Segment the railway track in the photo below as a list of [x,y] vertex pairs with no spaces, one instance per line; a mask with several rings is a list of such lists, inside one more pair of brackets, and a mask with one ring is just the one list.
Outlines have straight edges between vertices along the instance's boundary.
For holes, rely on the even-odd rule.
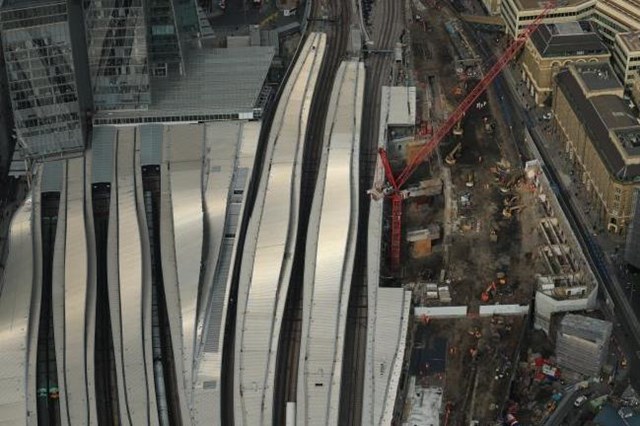
[[[350,19],[350,8],[348,2],[341,0],[313,1],[309,28],[309,32],[325,32],[327,36],[327,46],[325,56],[318,79],[318,88],[312,101],[303,158],[297,248],[292,271],[292,278],[288,294],[278,352],[280,357],[277,363],[274,416],[274,424],[281,425],[286,422],[286,403],[296,401],[298,366],[300,349],[302,305],[302,291],[304,271],[304,252],[309,217],[319,166],[326,119],[332,84],[338,67],[346,52]],[[325,15],[331,19],[324,20]]]
[[[362,123],[360,155],[360,188],[361,192],[359,214],[358,236],[351,293],[349,304],[344,356],[340,414],[340,424],[349,425],[360,425],[362,421],[363,391],[365,367],[367,328],[368,302],[366,273],[367,269],[366,259],[369,207],[370,200],[365,191],[371,186],[376,162],[380,108],[381,86],[391,84],[390,77],[392,67],[391,58],[387,55],[374,54],[366,61],[367,73]],[[380,28],[380,32],[371,31],[375,50],[392,50],[401,33],[403,14],[403,2],[395,0],[378,0],[375,21]]]

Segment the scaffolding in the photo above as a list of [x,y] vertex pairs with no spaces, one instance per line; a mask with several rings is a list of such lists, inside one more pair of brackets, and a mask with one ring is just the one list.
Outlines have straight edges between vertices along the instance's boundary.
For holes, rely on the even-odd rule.
[[561,321],[556,340],[556,353],[558,365],[562,368],[568,369],[589,376],[597,376],[607,356],[613,323],[593,318],[579,315],[567,314]]

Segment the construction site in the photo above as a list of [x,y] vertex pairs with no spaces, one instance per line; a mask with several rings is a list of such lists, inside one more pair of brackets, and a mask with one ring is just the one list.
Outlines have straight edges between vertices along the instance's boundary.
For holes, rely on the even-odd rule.
[[[597,283],[538,159],[525,143],[517,145],[512,129],[505,122],[500,93],[490,83],[492,62],[483,61],[469,38],[474,36],[446,5],[413,0],[404,38],[405,57],[393,70],[406,69],[405,87],[389,87],[383,93],[381,119],[386,137],[379,158],[385,168],[387,184],[376,181],[371,192],[373,199],[386,198],[382,246],[381,287],[400,287],[411,291],[413,314],[408,333],[405,363],[404,400],[396,406],[404,424],[486,424],[497,421],[516,425],[519,407],[512,399],[520,363],[534,362],[529,355],[540,351],[552,353],[555,329],[551,327],[553,314],[574,311],[592,311],[596,306]],[[528,345],[532,328],[537,329],[535,344]],[[543,391],[538,402],[544,405],[548,398]],[[567,375],[578,383],[584,375]],[[546,370],[556,365],[545,360]],[[552,410],[537,410],[549,414]]]

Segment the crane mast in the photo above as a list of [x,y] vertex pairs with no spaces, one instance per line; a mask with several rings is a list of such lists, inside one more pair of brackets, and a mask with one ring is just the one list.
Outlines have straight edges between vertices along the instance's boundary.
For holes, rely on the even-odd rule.
[[468,109],[488,87],[531,36],[549,13],[556,8],[555,2],[550,1],[532,23],[525,28],[514,40],[491,68],[458,106],[445,122],[422,147],[397,177],[394,176],[386,152],[383,148],[379,149],[380,158],[385,170],[386,178],[390,187],[385,194],[391,198],[392,204],[390,259],[392,268],[397,269],[400,263],[401,245],[402,203],[402,197],[400,189],[412,175],[418,167],[425,159],[429,158],[444,138],[462,118]]

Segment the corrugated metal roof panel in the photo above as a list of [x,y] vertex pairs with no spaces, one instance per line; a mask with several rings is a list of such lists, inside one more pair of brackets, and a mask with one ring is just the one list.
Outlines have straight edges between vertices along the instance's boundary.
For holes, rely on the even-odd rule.
[[112,181],[113,167],[113,157],[114,145],[117,132],[117,128],[113,126],[97,126],[93,128],[92,139],[92,148],[91,146],[92,160],[91,164],[92,170],[92,183],[109,183]]
[[55,161],[48,161],[43,164],[42,174],[41,189],[41,193],[48,192],[60,192],[62,189],[63,170],[64,160],[57,160]]
[[0,412],[3,424],[28,424],[26,396],[28,392],[26,379],[27,375],[27,363],[29,358],[28,347],[28,339],[34,260],[32,251],[31,202],[22,205],[13,217],[11,222],[8,239],[9,252],[5,266],[4,272],[0,277],[0,332],[3,336],[0,346],[0,356],[2,360],[0,364]]
[[295,251],[298,217],[298,193],[300,185],[300,170],[309,110],[326,44],[326,35],[322,33],[311,33],[304,46],[283,92],[282,100],[276,112],[266,157],[271,166],[264,168],[261,183],[245,245],[244,256],[239,288],[236,335],[236,367],[235,394],[239,396],[235,401],[235,418],[238,424],[258,425],[271,423],[272,417],[276,362],[281,325],[292,265],[291,252]]
[[141,140],[140,149],[140,154],[141,166],[156,165],[160,165],[162,161],[162,147],[164,135],[164,126],[161,124],[150,124],[144,125],[138,127]]
[[304,284],[304,303],[302,321],[301,366],[298,371],[297,422],[305,425],[338,423],[347,306],[349,299],[356,238],[359,194],[359,164],[360,124],[364,86],[364,65],[356,61],[342,62],[338,71],[331,97],[319,175],[314,197],[307,239]]

